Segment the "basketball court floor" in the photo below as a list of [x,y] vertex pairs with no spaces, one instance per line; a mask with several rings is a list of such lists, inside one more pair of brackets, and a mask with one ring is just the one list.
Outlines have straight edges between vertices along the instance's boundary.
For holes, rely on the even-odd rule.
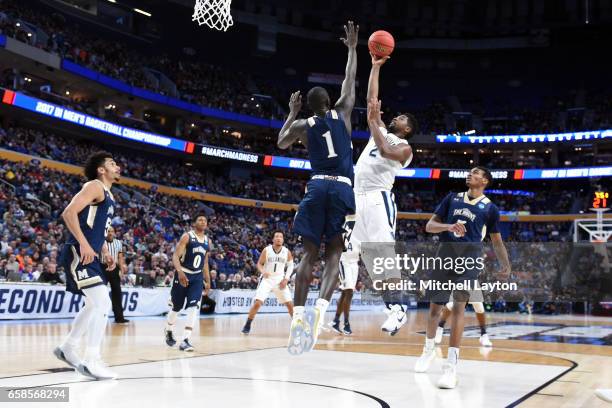
[[0,386],[14,387],[51,385],[70,387],[70,403],[44,403],[44,407],[133,407],[136,401],[142,406],[182,406],[195,403],[229,407],[415,407],[607,407],[612,406],[594,396],[595,388],[612,387],[612,318],[569,316],[532,316],[512,314],[489,314],[489,334],[495,346],[491,349],[478,347],[479,331],[473,314],[469,313],[459,367],[459,386],[453,390],[441,390],[436,387],[448,341],[446,336],[438,351],[440,357],[426,374],[414,374],[413,366],[422,348],[426,311],[411,311],[409,321],[396,337],[381,333],[382,312],[355,312],[351,319],[354,336],[345,337],[329,332],[323,333],[315,350],[300,356],[290,356],[285,349],[289,319],[285,314],[258,314],[249,337],[239,333],[245,319],[245,315],[220,315],[200,320],[199,334],[193,336],[195,353],[185,353],[165,346],[163,332],[164,318],[134,318],[128,326],[109,325],[103,351],[104,358],[121,377],[113,381],[93,381],[80,376],[57,360],[50,352],[69,330],[71,320],[0,321],[0,356]]

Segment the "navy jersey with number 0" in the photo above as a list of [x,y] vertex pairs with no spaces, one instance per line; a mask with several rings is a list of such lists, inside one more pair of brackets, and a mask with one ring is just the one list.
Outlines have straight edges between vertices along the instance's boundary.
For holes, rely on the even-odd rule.
[[[114,213],[114,199],[111,193],[104,186],[104,200],[96,204],[92,204],[85,207],[78,215],[79,224],[82,232],[89,244],[96,253],[100,253],[109,227]],[[67,244],[71,245],[78,246],[79,244],[75,237],[68,231]]]
[[188,234],[189,238],[185,251],[180,260],[181,266],[191,272],[196,273],[201,272],[204,265],[204,261],[209,248],[209,244],[208,237],[205,235],[203,241],[199,239],[194,231],[190,231]]
[[492,203],[490,199],[483,195],[475,199],[470,200],[466,191],[460,193],[449,193],[442,201],[435,210],[435,214],[440,217],[443,223],[452,224],[459,222],[463,223],[466,229],[466,234],[462,237],[456,236],[454,233],[445,231],[441,235],[440,242],[481,242],[487,234],[499,232],[499,211],[496,205]]
[[337,176],[342,176],[347,177],[353,180],[353,165],[351,137],[341,116],[336,110],[331,110],[326,113],[325,118],[321,118],[317,116],[313,116],[307,119],[308,127],[307,133],[309,158],[313,174]]

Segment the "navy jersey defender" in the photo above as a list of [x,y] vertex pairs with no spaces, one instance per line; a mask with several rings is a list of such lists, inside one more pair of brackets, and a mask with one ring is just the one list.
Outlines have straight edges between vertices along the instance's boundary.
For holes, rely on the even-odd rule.
[[[195,222],[191,231],[184,233],[179,241],[172,257],[175,273],[171,293],[165,336],[166,344],[171,347],[176,344],[173,331],[178,312],[185,308],[188,316],[183,335],[183,340],[179,348],[183,351],[194,351],[193,347],[190,343],[189,339],[199,317],[202,295],[207,296],[210,288],[209,255],[211,244],[209,239],[205,232],[207,225],[207,220],[204,215],[200,215],[195,218]],[[206,286],[203,284],[206,279]]]
[[[113,372],[101,361],[100,350],[104,335],[111,303],[107,288],[102,262],[106,263],[108,271],[115,268],[115,262],[108,250],[105,239],[114,211],[115,204],[110,188],[120,177],[120,168],[108,152],[96,152],[87,159],[84,168],[84,173],[88,180],[63,211],[62,217],[69,232],[67,241],[62,248],[59,259],[66,273],[66,289],[71,292],[84,295],[85,304],[77,313],[70,332],[61,345],[55,348],[53,352],[57,358],[77,370],[80,374],[99,380],[116,378],[117,374]],[[87,347],[82,359],[78,352],[81,339],[87,333]]]
[[[295,305],[288,350],[292,355],[312,350],[318,336],[320,318],[325,313],[338,279],[340,255],[349,239],[355,220],[355,200],[353,189],[354,178],[351,136],[352,131],[350,118],[355,102],[355,82],[357,63],[356,48],[359,28],[350,21],[344,27],[346,35],[342,40],[348,51],[348,60],[340,97],[333,107],[326,89],[316,86],[307,93],[307,104],[314,115],[306,119],[296,119],[302,107],[302,99],[299,91],[292,94],[289,103],[290,113],[279,134],[278,147],[285,150],[298,140],[308,148],[312,174],[294,220],[293,231],[302,237],[304,248],[304,256],[297,268],[294,301]],[[325,269],[322,275],[320,297],[316,302],[314,315],[303,315],[314,263],[318,260],[321,241],[325,242]]]
[[[77,213],[78,224],[82,237],[78,236],[79,232],[74,232],[69,228],[68,237],[66,243],[63,247],[60,256],[61,262],[66,272],[66,283],[68,292],[82,294],[82,289],[106,284],[106,278],[102,268],[103,253],[105,238],[113,216],[115,201],[109,188],[98,178],[87,183],[84,188],[91,184],[92,190],[96,191],[100,198],[89,203]],[[82,253],[83,247],[83,238],[89,246],[84,254]],[[89,249],[94,253],[90,262],[91,253]]]
[[[456,388],[458,382],[456,369],[459,358],[459,349],[464,326],[464,313],[467,300],[475,301],[474,297],[481,296],[481,291],[458,287],[454,288],[447,283],[463,283],[476,280],[483,267],[482,259],[479,263],[477,258],[482,256],[482,240],[489,234],[494,251],[501,266],[500,278],[506,279],[510,271],[510,262],[498,228],[499,212],[497,208],[483,193],[485,188],[491,186],[492,176],[488,169],[479,166],[472,169],[466,178],[467,192],[448,194],[436,209],[434,214],[426,225],[426,232],[436,234],[441,233],[441,244],[437,257],[443,259],[454,258],[454,269],[436,268],[431,275],[429,283],[447,285],[440,290],[436,285],[426,294],[431,304],[427,320],[426,339],[422,354],[417,361],[414,368],[415,373],[425,373],[436,356],[435,347],[435,337],[438,325],[438,317],[443,306],[449,299],[452,290],[454,302],[451,313],[451,333],[449,343],[447,360],[443,366],[443,374],[437,384],[439,388],[448,389]],[[474,267],[467,267],[470,262]],[[473,258],[469,263],[467,257]]]
[[[507,258],[499,229],[499,211],[496,205],[483,194],[484,187],[488,185],[491,178],[489,170],[476,166],[467,176],[466,183],[470,188],[467,192],[449,193],[436,208],[428,226],[428,232],[435,232],[440,233],[440,247],[437,256],[441,258],[452,257],[469,257],[475,260],[482,256],[482,242],[486,235],[490,236],[500,260],[504,265]],[[449,280],[456,281],[476,280],[482,269],[482,263],[473,262],[472,267],[454,271],[442,270],[434,271],[432,277],[437,280],[444,281]],[[448,291],[437,292],[433,291],[430,295],[435,295],[435,301],[439,303],[447,301]]]

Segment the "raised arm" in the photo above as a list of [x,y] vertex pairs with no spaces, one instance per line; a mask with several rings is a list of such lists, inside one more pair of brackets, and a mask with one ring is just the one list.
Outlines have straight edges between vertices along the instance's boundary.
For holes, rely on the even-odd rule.
[[400,162],[403,166],[412,155],[412,148],[406,143],[402,143],[395,145],[391,145],[383,135],[379,127],[381,101],[371,100],[368,103],[368,123],[371,134],[382,157]]
[[277,146],[281,149],[288,149],[296,140],[300,139],[305,146],[307,145],[307,122],[302,119],[296,120],[297,116],[301,109],[302,103],[300,91],[296,91],[291,95],[289,104],[290,112],[278,136]]
[[349,20],[348,25],[344,26],[346,37],[341,39],[348,49],[348,59],[345,74],[345,78],[342,84],[341,95],[335,105],[335,109],[341,113],[350,134],[352,128],[350,118],[355,102],[355,86],[357,66],[357,57],[356,48],[358,40],[359,25],[355,26],[353,22]]
[[[375,100],[379,100],[379,75],[381,66],[391,57],[384,57],[380,58],[370,53],[372,60],[372,66],[369,79],[368,86],[367,97],[367,101]],[[379,115],[378,120],[378,127],[386,127],[383,121]]]

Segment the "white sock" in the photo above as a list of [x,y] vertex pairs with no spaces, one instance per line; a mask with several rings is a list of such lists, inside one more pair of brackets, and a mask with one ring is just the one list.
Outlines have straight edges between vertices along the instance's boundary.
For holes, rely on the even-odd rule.
[[435,347],[435,340],[434,338],[430,338],[432,339],[426,337],[425,342],[425,349],[431,351],[429,350],[433,350]]
[[172,331],[173,331],[174,324],[176,323],[178,312],[176,312],[172,310],[171,309],[168,313],[167,318],[166,330],[171,332]]
[[185,339],[189,340],[190,337],[192,333],[192,328],[186,327],[185,328],[183,333],[183,339]]
[[447,360],[449,364],[455,365],[458,363],[459,353],[459,348],[455,347],[449,347],[448,350],[448,355]]
[[319,310],[319,315],[320,315],[322,319],[328,309],[329,303],[327,300],[321,298],[318,298],[315,304],[315,308]]
[[94,311],[90,321],[87,333],[87,344],[85,356],[86,362],[100,358],[101,345],[103,340],[108,319],[108,313],[112,305],[106,286],[100,285],[82,290],[86,296],[90,298],[94,307]]
[[293,320],[303,320],[304,311],[305,307],[303,306],[296,306],[294,307]]
[[65,339],[61,346],[62,350],[66,346],[74,348],[78,347],[81,339],[86,330],[89,325],[91,317],[94,313],[95,309],[88,298],[85,298],[85,305],[77,314],[74,319],[71,330],[69,334]]

